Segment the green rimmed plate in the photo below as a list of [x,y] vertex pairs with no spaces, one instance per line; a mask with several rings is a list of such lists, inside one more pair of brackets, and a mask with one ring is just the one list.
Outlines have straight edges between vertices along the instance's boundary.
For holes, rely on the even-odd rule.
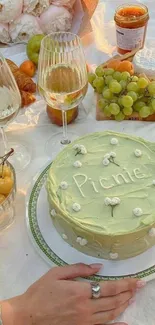
[[95,263],[102,263],[105,265],[98,275],[88,278],[94,281],[109,280],[113,280],[128,277],[137,277],[142,278],[148,281],[155,278],[155,246],[146,252],[136,257],[122,261],[111,261],[103,260],[88,256],[79,252],[65,242],[57,232],[53,225],[49,212],[45,185],[49,168],[50,168],[51,163],[44,168],[42,172],[35,177],[33,183],[30,188],[27,196],[26,219],[27,226],[29,235],[34,246],[45,261],[51,266],[56,265],[61,266],[81,262],[88,264]]

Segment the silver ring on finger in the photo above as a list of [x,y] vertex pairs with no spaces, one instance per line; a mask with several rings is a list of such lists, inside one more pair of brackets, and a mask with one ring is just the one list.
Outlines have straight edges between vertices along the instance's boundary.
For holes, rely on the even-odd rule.
[[92,295],[92,299],[99,299],[101,296],[101,289],[100,284],[96,282],[92,282],[91,285]]

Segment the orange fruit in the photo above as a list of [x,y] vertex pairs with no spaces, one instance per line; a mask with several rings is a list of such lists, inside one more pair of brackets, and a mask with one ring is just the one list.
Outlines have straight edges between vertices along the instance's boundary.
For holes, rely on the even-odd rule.
[[117,71],[121,72],[125,72],[126,71],[130,73],[132,76],[134,73],[134,66],[132,62],[128,61],[121,61],[118,66],[117,69]]
[[21,71],[30,77],[33,77],[34,76],[36,71],[36,67],[34,63],[32,61],[28,60],[26,61],[24,61],[21,65],[19,69],[21,70],[19,71]]
[[118,67],[120,63],[120,61],[116,59],[111,60],[107,65],[107,68],[111,68],[115,70],[117,70]]

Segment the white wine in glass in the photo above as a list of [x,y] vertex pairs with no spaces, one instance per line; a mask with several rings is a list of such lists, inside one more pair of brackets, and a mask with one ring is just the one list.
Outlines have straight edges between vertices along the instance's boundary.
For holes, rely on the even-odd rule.
[[43,96],[47,104],[55,109],[58,109],[62,111],[63,128],[63,137],[61,133],[54,134],[49,140],[47,144],[47,150],[49,155],[54,152],[59,152],[62,146],[68,144],[77,137],[76,135],[67,131],[67,111],[79,105],[85,96],[88,88],[88,82],[86,62],[80,39],[77,35],[70,33],[60,32],[58,33],[53,33],[47,36],[42,40],[39,61],[39,75],[38,84],[41,95]]
[[0,126],[2,138],[2,143],[0,140],[0,156],[2,156],[12,148],[13,148],[15,153],[10,159],[11,163],[12,163],[16,170],[21,170],[27,166],[30,161],[30,155],[25,146],[19,143],[8,143],[7,138],[5,133],[5,129],[7,125],[11,123],[18,113],[21,106],[21,98],[19,90],[13,75],[5,59],[0,52]]

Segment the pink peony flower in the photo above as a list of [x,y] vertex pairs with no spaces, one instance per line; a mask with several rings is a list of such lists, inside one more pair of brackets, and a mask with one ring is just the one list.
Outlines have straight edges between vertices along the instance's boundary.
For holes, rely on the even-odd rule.
[[50,2],[52,5],[59,6],[65,6],[69,8],[72,8],[76,0],[50,0]]
[[23,7],[23,0],[0,0],[0,23],[10,23],[14,21],[19,15],[21,15]]
[[0,42],[3,43],[9,43],[11,40],[9,33],[9,25],[7,24],[0,24]]
[[39,25],[37,18],[32,15],[27,14],[23,14],[15,20],[11,25],[10,23],[9,32],[13,42],[24,41],[28,41],[31,36],[38,34],[42,34],[42,31]]
[[40,17],[39,22],[40,20],[40,25],[43,32],[48,34],[48,33],[60,31],[66,31],[70,30],[72,24],[72,20],[73,16],[72,15],[67,9],[68,8],[53,6],[55,5],[51,5],[48,10],[43,13]]
[[24,7],[23,11],[24,13],[28,13],[36,16],[39,16],[45,11],[49,8],[50,4],[50,0],[24,0]]

